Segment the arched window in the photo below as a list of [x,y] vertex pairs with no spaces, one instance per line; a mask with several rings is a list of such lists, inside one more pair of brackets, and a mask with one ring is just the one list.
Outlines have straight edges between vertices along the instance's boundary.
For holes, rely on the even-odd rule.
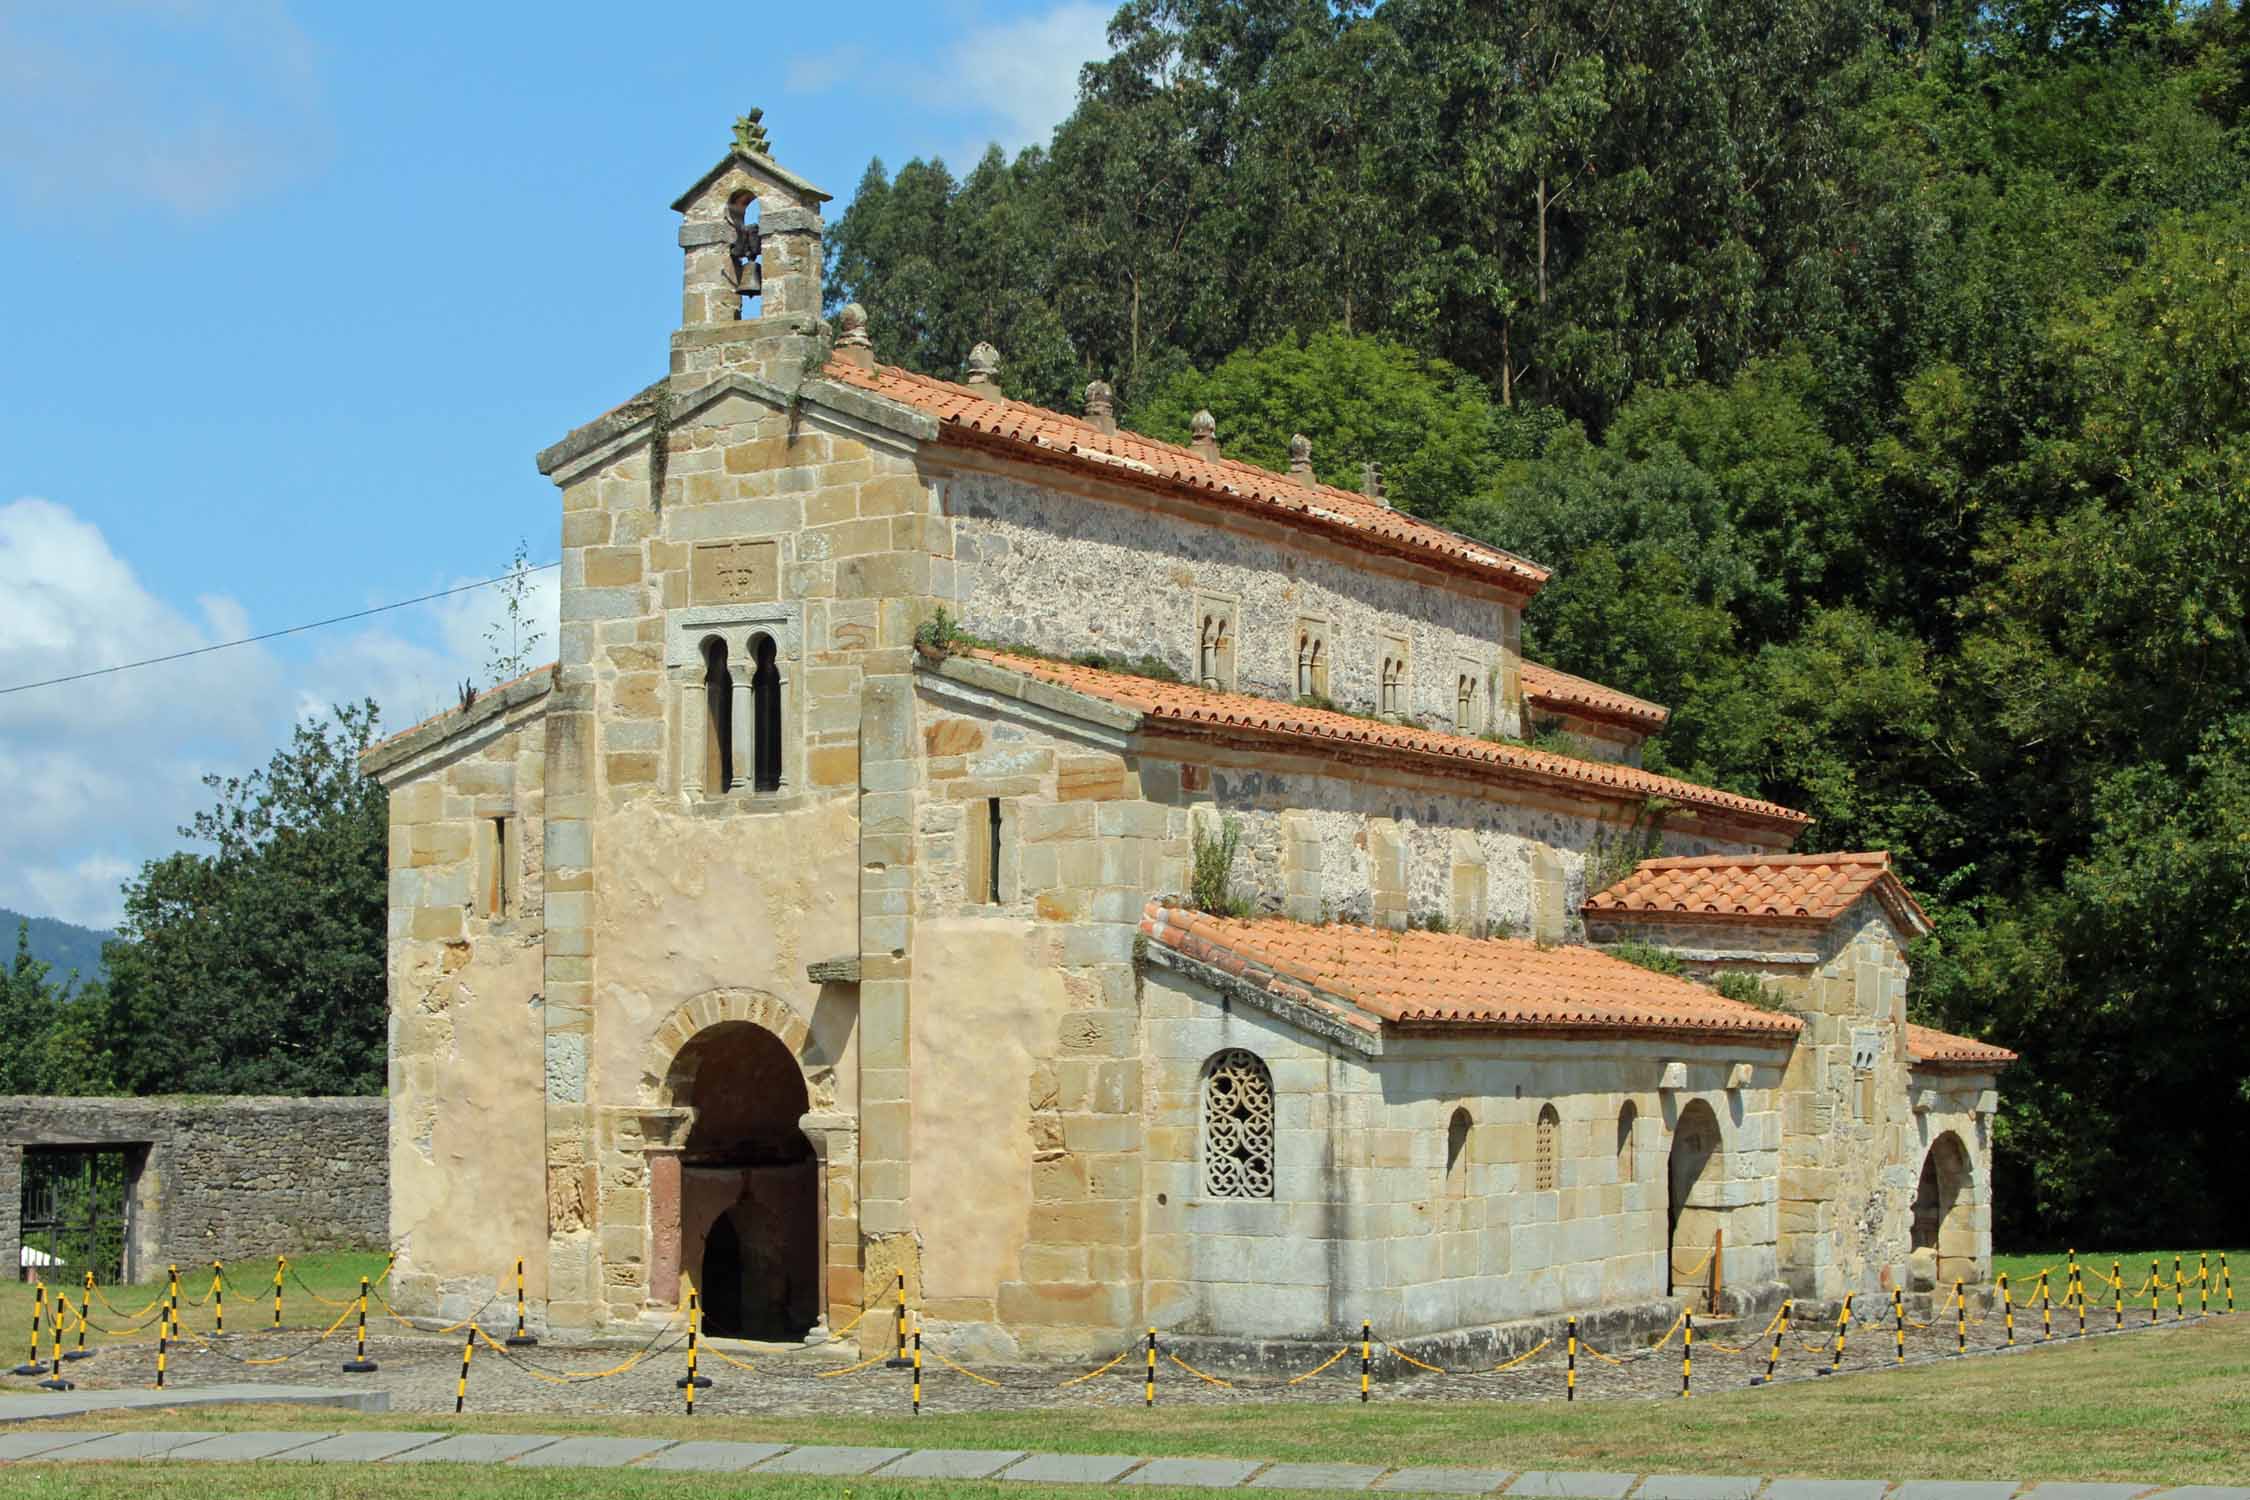
[[1270,1073],[1258,1056],[1244,1049],[1228,1049],[1215,1054],[1206,1066],[1202,1094],[1203,1169],[1206,1195],[1212,1198],[1270,1199],[1274,1197],[1274,1101]]
[[1559,1188],[1559,1114],[1551,1103],[1542,1106],[1537,1119],[1534,1172],[1534,1188],[1538,1191],[1551,1191]]
[[1457,684],[1455,729],[1458,734],[1467,735],[1475,733],[1476,679],[1471,675],[1463,674],[1458,677]]
[[1328,675],[1324,640],[1308,632],[1301,635],[1298,645],[1297,690],[1299,698],[1326,696]]
[[1462,1197],[1467,1195],[1470,1160],[1469,1147],[1472,1120],[1466,1109],[1457,1107],[1452,1113],[1448,1122],[1444,1182],[1445,1194],[1450,1197]]
[[1394,715],[1400,712],[1401,688],[1403,673],[1403,662],[1395,657],[1386,656],[1382,661],[1379,695],[1379,709],[1381,713]]
[[1232,646],[1229,623],[1224,615],[1213,612],[1203,615],[1200,630],[1199,678],[1202,686],[1215,690],[1229,687],[1228,659]]
[[1637,1122],[1637,1105],[1628,1099],[1622,1106],[1618,1114],[1616,1142],[1617,1180],[1622,1184],[1636,1181],[1637,1170],[1634,1135]]
[[751,683],[753,741],[753,786],[759,792],[772,792],[780,786],[782,762],[781,683],[774,640],[761,632],[751,637],[750,646],[754,668]]
[[709,794],[723,794],[733,785],[733,694],[727,647],[723,639],[713,637],[704,642],[706,714],[704,789]]

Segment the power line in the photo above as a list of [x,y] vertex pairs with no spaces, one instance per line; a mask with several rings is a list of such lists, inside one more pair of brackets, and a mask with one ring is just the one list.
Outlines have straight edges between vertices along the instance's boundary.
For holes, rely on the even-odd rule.
[[494,585],[522,575],[543,572],[559,566],[559,561],[517,569],[493,578],[465,584],[400,601],[233,640],[13,686],[0,689],[0,696],[74,682],[158,664],[173,662],[244,645],[268,641],[340,623],[344,623]]

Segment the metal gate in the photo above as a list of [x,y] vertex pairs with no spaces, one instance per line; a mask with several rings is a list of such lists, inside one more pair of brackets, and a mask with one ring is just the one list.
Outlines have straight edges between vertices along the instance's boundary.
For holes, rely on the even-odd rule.
[[114,1285],[126,1279],[134,1161],[129,1147],[26,1147],[23,1152],[20,1278],[60,1282],[79,1282],[90,1270],[98,1282]]

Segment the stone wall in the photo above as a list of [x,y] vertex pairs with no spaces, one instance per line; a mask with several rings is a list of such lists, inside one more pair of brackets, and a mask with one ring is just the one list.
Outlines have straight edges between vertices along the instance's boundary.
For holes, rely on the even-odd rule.
[[0,1263],[12,1268],[19,1263],[23,1150],[33,1146],[120,1146],[133,1148],[127,1277],[137,1280],[160,1278],[166,1264],[259,1259],[317,1249],[384,1247],[389,1239],[387,1100],[378,1098],[209,1097],[75,1098],[0,1096]]
[[1298,697],[1297,646],[1306,625],[1325,636],[1327,698],[1354,712],[1377,710],[1379,666],[1394,639],[1405,642],[1410,688],[1400,716],[1434,729],[1455,729],[1457,683],[1464,674],[1476,682],[1471,733],[1520,733],[1518,607],[1509,596],[1405,564],[1392,566],[1298,532],[1223,525],[1214,517],[1190,519],[1138,497],[1110,502],[1066,490],[1051,476],[1035,484],[996,474],[968,473],[946,476],[940,487],[941,507],[952,532],[952,607],[972,634],[1063,655],[1092,651],[1160,658],[1186,681],[1198,680],[1200,622],[1213,606],[1230,613],[1234,643],[1228,688],[1284,701]]

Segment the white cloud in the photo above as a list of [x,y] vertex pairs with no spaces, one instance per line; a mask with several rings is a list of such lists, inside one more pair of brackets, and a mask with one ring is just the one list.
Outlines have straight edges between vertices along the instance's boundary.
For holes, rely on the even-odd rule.
[[788,93],[797,94],[825,92],[850,78],[862,65],[865,54],[863,48],[853,44],[845,44],[823,53],[800,56],[789,60],[783,86]]
[[[308,659],[285,662],[257,644],[0,696],[0,786],[10,793],[0,825],[0,905],[96,926],[113,925],[122,909],[117,887],[147,860],[182,846],[176,830],[211,800],[200,779],[210,771],[234,774],[263,764],[287,734],[292,718],[325,716],[332,704],[373,696],[392,730],[453,705],[465,677],[490,687],[488,630],[506,624],[505,595],[486,587],[386,615],[368,627],[316,642]],[[238,600],[217,593],[198,597],[192,615],[153,594],[95,526],[50,500],[26,497],[0,507],[0,688],[238,640],[258,627]],[[523,612],[543,638],[525,648],[535,664],[552,659],[557,634],[558,572],[529,574]]]
[[11,197],[26,215],[66,215],[76,224],[90,211],[144,216],[151,201],[176,219],[204,220],[311,171],[325,158],[330,140],[316,48],[280,0],[79,0],[63,5],[0,2],[0,140],[0,197]]

